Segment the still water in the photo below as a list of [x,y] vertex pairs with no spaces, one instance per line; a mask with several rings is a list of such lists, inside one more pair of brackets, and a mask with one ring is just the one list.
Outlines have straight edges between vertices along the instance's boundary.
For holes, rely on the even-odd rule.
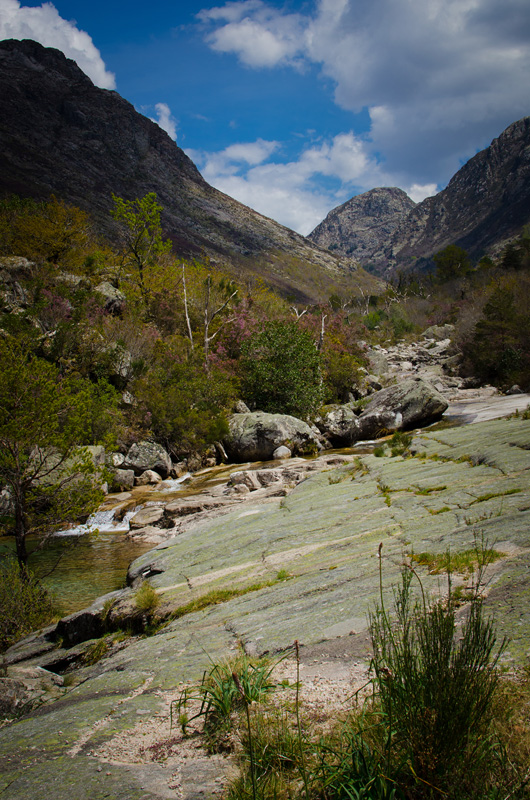
[[[146,503],[193,495],[219,483],[226,483],[231,472],[243,469],[259,469],[270,466],[279,466],[278,462],[247,464],[223,465],[196,473],[190,480],[189,474],[178,480],[168,480],[156,487],[133,490],[135,501],[134,510],[129,512],[119,521],[114,520],[116,508],[98,511],[91,517],[86,526],[61,532],[48,540],[44,548],[38,549],[38,538],[28,540],[28,550],[31,554],[29,562],[30,568],[56,596],[60,603],[63,615],[87,607],[98,597],[124,586],[128,565],[143,553],[153,548],[153,544],[131,539],[126,536],[130,517]],[[356,447],[341,450],[327,451],[328,455],[335,453],[361,454],[373,451],[373,443],[364,442]],[[0,542],[0,558],[14,552],[14,539],[4,537]]]

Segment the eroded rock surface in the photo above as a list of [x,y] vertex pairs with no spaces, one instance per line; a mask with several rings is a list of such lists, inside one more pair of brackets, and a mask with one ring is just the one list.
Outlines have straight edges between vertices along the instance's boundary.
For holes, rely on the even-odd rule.
[[[27,800],[53,788],[55,800],[87,800],[99,793],[113,800],[157,800],[174,796],[177,784],[182,787],[181,798],[191,800],[193,788],[177,762],[169,770],[148,751],[131,764],[118,746],[127,731],[141,732],[141,720],[158,715],[167,720],[161,751],[169,740],[169,698],[178,695],[178,682],[199,679],[210,658],[216,661],[234,652],[241,641],[248,653],[276,652],[300,640],[303,653],[340,653],[344,665],[348,658],[368,661],[367,614],[378,600],[378,548],[382,542],[384,590],[390,598],[404,555],[411,552],[456,552],[472,548],[478,537],[494,544],[504,556],[488,568],[486,606],[495,614],[499,632],[510,637],[506,659],[524,660],[530,646],[530,608],[527,601],[530,569],[530,422],[519,417],[418,434],[412,442],[413,457],[341,457],[342,464],[309,475],[284,497],[255,503],[251,499],[265,488],[249,492],[250,500],[211,520],[190,526],[132,564],[136,577],[147,576],[161,599],[156,613],[165,614],[217,589],[242,590],[228,600],[179,617],[148,638],[105,639],[50,651],[50,642],[32,643],[30,666],[66,665],[69,658],[106,640],[108,650],[98,662],[76,670],[76,684],[60,689],[61,697],[0,730],[1,789],[10,800]],[[135,587],[110,599],[123,609],[134,607]],[[426,591],[439,591],[444,582],[419,567]],[[204,797],[214,797],[219,785],[205,779]],[[108,612],[110,603],[100,602],[100,613]],[[453,575],[455,584],[467,582],[463,576]]]

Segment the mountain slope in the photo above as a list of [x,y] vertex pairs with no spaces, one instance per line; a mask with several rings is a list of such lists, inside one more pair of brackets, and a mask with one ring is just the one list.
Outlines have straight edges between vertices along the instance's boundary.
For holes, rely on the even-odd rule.
[[[361,203],[357,208],[358,215],[350,221],[351,237],[330,237],[325,243],[328,248],[336,243],[338,252],[348,252],[348,247],[356,244],[361,229],[367,243],[359,260],[362,265],[381,275],[387,276],[400,269],[428,268],[430,257],[450,244],[456,244],[467,250],[477,260],[482,254],[496,251],[508,240],[520,234],[521,228],[530,221],[530,117],[526,117],[509,126],[491,145],[470,159],[453,177],[445,189],[415,206],[398,220],[394,231],[389,236],[385,230]],[[309,237],[317,243],[324,243],[318,232],[320,225]],[[351,207],[349,202],[329,213],[329,217]],[[381,189],[376,192],[394,192],[399,190]],[[361,197],[371,196],[370,191]]]
[[0,194],[15,193],[44,199],[52,193],[88,211],[108,234],[113,229],[108,210],[112,207],[112,192],[129,200],[155,191],[164,210],[162,218],[164,231],[172,240],[177,254],[183,257],[206,257],[240,277],[259,276],[285,293],[305,302],[326,299],[333,290],[354,291],[357,284],[377,292],[373,280],[348,259],[341,260],[311,244],[303,237],[237,202],[207,184],[191,161],[158,125],[136,112],[133,106],[115,92],[97,88],[83,72],[60,52],[31,41],[6,40],[0,43],[0,145],[3,161],[0,177]]

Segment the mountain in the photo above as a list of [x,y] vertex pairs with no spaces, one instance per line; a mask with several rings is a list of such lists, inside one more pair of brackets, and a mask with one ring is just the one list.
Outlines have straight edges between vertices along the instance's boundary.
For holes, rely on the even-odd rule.
[[[331,212],[326,220],[311,233],[309,239],[342,254],[359,252],[359,262],[377,274],[387,276],[398,270],[429,269],[431,257],[451,243],[461,246],[476,260],[484,254],[497,252],[508,241],[521,233],[522,226],[530,222],[530,117],[525,117],[509,126],[491,145],[471,158],[453,177],[444,190],[416,205],[411,202],[411,207],[407,213],[405,203],[393,213],[391,199],[399,189],[378,189],[349,201]],[[372,197],[379,202],[381,198],[389,198],[382,206],[382,220],[373,213]]]
[[360,262],[367,261],[382,244],[389,241],[399,224],[416,205],[405,192],[398,188],[376,188],[355,197],[329,212],[324,221],[317,226],[308,238],[321,247],[331,249],[334,253],[353,258]]
[[0,149],[3,155],[0,176],[0,195],[15,193],[25,197],[47,198],[51,193],[88,211],[102,230],[112,236],[113,222],[109,215],[113,193],[130,200],[154,191],[164,209],[162,216],[164,234],[172,239],[177,255],[187,258],[205,258],[241,278],[258,276],[288,295],[306,303],[326,299],[332,291],[355,292],[356,285],[375,293],[381,285],[349,259],[338,258],[285,227],[243,205],[207,184],[192,162],[159,126],[140,114],[116,92],[97,88],[75,63],[56,49],[46,48],[33,41],[7,40],[0,42]]

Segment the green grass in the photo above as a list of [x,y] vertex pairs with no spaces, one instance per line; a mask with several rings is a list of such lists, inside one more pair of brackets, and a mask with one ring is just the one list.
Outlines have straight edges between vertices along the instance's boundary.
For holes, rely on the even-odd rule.
[[234,598],[269,587],[274,586],[277,582],[285,580],[290,575],[284,570],[279,572],[275,578],[267,581],[257,582],[246,586],[230,589],[214,589],[204,594],[173,610],[169,616],[170,620],[177,619],[189,614],[200,611],[212,606],[227,602]]
[[416,495],[427,496],[435,492],[439,492],[447,489],[447,485],[442,485],[440,486],[419,488],[413,491]]
[[160,597],[152,586],[148,581],[144,581],[136,592],[134,597],[136,608],[140,611],[146,613],[153,613],[160,603]]
[[484,502],[494,498],[503,497],[511,495],[522,492],[522,488],[514,488],[499,492],[493,492],[487,493],[476,498],[469,505],[473,505],[477,503]]
[[428,512],[432,515],[436,515],[440,514],[445,513],[452,510],[449,506],[443,506],[442,508],[434,510],[432,509],[427,509]]
[[491,548],[481,552],[474,548],[459,552],[454,552],[450,551],[441,553],[424,552],[420,553],[412,553],[410,557],[413,563],[427,567],[429,574],[435,574],[446,573],[448,572],[469,575],[479,568],[486,562],[489,564],[503,557],[504,554]]

